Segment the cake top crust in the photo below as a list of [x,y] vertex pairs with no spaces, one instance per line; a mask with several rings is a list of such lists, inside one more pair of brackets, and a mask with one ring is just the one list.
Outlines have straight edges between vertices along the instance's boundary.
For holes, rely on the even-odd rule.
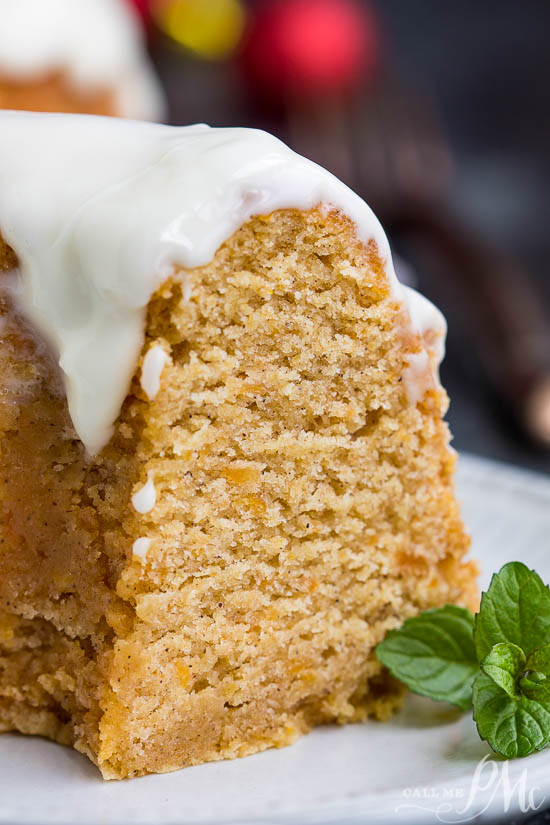
[[376,241],[396,298],[408,305],[413,325],[422,333],[426,330],[444,331],[444,321],[438,310],[411,290],[403,290],[395,275],[387,239],[376,217],[364,201],[329,172],[293,152],[278,139],[262,131],[237,128],[212,129],[204,125],[176,127],[90,116],[0,112],[0,231],[19,259],[19,271],[13,291],[17,308],[48,342],[61,368],[72,422],[89,455],[97,454],[108,441],[137,365],[143,340],[146,307],[154,291],[178,268],[188,269],[210,263],[218,248],[250,217],[285,208],[337,208],[355,223],[360,242]]
[[64,71],[72,84],[85,92],[107,89],[113,89],[121,116],[149,120],[161,120],[164,113],[164,98],[146,54],[141,28],[135,15],[124,0],[0,0],[0,73],[16,80],[34,80],[49,72]]

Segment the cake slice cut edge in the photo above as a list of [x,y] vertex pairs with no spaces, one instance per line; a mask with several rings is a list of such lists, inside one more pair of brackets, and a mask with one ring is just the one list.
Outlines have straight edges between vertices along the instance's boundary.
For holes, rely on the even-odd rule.
[[[52,355],[10,305],[9,290],[4,291],[0,349],[0,475],[2,534],[0,554],[0,727],[49,737],[87,753],[108,780],[160,772],[286,745],[317,724],[386,718],[401,702],[402,689],[380,666],[373,649],[388,631],[423,609],[447,603],[476,604],[476,564],[463,560],[469,545],[452,488],[455,457],[443,419],[448,401],[435,372],[438,341],[421,338],[393,289],[376,243],[359,241],[353,223],[338,211],[316,208],[308,210],[284,209],[248,219],[204,266],[174,271],[149,301],[142,354],[110,442],[92,459],[75,433]],[[0,248],[4,282],[14,278],[15,253],[4,243]],[[419,396],[410,400],[411,368]]]
[[448,402],[437,375],[444,348],[445,320],[428,301],[398,285],[384,233],[366,204],[327,172],[298,156],[267,133],[243,129],[176,128],[98,118],[0,113],[0,279],[1,323],[0,348],[0,727],[48,736],[84,751],[108,778],[123,778],[246,754],[289,743],[316,724],[385,717],[398,705],[403,689],[382,670],[373,650],[386,631],[428,606],[476,601],[475,565],[463,559],[468,545],[451,484],[455,458],[443,418]]

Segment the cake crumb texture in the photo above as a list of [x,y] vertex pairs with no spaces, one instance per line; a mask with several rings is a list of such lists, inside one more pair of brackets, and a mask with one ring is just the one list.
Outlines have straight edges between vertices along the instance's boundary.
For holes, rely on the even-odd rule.
[[[434,379],[419,403],[411,404],[403,381],[409,358],[423,346],[393,295],[375,245],[360,245],[348,220],[333,212],[285,210],[251,219],[221,247],[210,265],[175,273],[149,302],[143,357],[155,345],[166,353],[158,394],[150,401],[140,384],[140,364],[109,444],[94,460],[87,458],[70,422],[57,370],[47,351],[10,309],[9,288],[16,262],[12,251],[0,241],[1,295],[0,400],[0,728],[46,736],[84,751],[108,778],[123,778],[252,753],[289,744],[316,724],[387,718],[400,702],[403,689],[380,667],[373,650],[385,633],[422,609],[450,602],[474,605],[477,595],[474,564],[463,561],[468,543],[453,494],[454,455],[443,420],[448,398]],[[150,478],[155,487],[155,504],[147,513],[136,512],[131,498]],[[133,553],[134,541],[150,539],[146,553]]]

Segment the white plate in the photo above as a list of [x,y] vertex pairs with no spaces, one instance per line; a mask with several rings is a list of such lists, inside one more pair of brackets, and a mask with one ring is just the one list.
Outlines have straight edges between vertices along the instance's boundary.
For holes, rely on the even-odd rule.
[[[472,720],[447,707],[410,695],[403,711],[387,724],[370,723],[339,728],[320,728],[293,746],[230,762],[208,764],[167,775],[146,777],[126,782],[104,782],[86,758],[72,751],[42,740],[7,734],[0,736],[0,825],[204,825],[212,823],[219,825],[286,825],[320,823],[379,825],[386,823],[470,822],[478,815],[485,821],[550,803],[550,750],[508,764],[494,759],[478,737]],[[507,561],[519,559],[536,568],[546,581],[550,581],[550,479],[472,457],[462,457],[459,472],[459,494],[463,504],[465,518],[474,539],[474,555],[482,561],[484,588],[492,572]]]

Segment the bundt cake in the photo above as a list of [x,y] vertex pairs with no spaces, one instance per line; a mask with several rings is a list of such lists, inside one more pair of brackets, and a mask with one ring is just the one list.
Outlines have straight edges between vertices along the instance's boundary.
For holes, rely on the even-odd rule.
[[150,120],[161,120],[164,112],[163,96],[147,56],[140,27],[126,0],[0,0],[0,108],[5,109],[100,114]]
[[402,688],[383,670],[373,650],[387,631],[423,609],[449,602],[468,604],[476,597],[475,566],[463,558],[469,546],[453,491],[454,456],[443,416],[448,402],[437,376],[446,333],[443,317],[426,299],[397,283],[384,233],[368,206],[337,179],[264,132],[245,129],[180,128],[87,116],[0,112],[0,728],[48,737],[87,753],[106,778],[123,778],[247,754],[290,743],[315,724],[387,717],[400,701]]

